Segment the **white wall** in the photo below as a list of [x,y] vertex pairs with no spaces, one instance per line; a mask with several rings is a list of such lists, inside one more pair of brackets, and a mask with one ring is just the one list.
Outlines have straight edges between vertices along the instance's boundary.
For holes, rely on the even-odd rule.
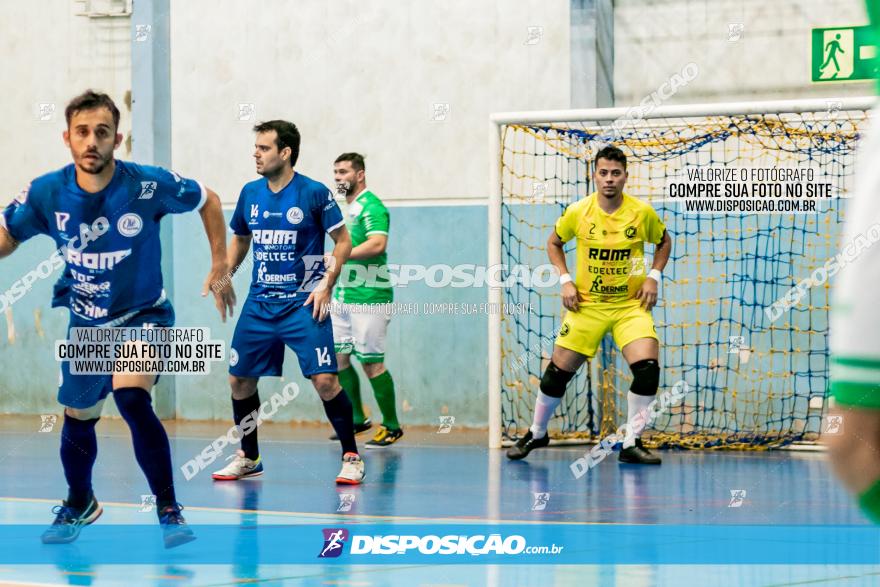
[[[252,121],[238,121],[239,103],[254,103],[257,121],[281,117],[296,122],[304,139],[298,170],[324,182],[332,181],[332,161],[343,151],[358,151],[367,155],[368,183],[384,198],[486,197],[488,154],[488,115],[494,111],[569,107],[569,0],[480,1],[390,0],[363,3],[350,0],[268,0],[254,4],[231,0],[172,0],[172,46],[173,158],[176,171],[200,177],[228,202],[235,200],[242,185],[254,177]],[[433,103],[449,103],[450,111],[446,122],[431,121]],[[525,45],[528,26],[543,26],[541,43]]]
[[[614,78],[616,106],[636,105],[689,61],[699,65],[699,77],[676,94],[668,103],[696,103],[766,99],[785,99],[872,95],[874,87],[872,82],[815,84],[811,82],[811,29],[868,24],[864,0],[615,0],[615,73]],[[741,40],[734,42],[727,41],[729,23],[744,24]]]
[[[32,178],[70,163],[69,151],[63,145],[61,134],[65,127],[64,108],[71,98],[89,88],[105,91],[116,101],[122,112],[121,130],[127,135],[131,126],[130,114],[123,102],[126,91],[130,88],[130,22],[128,18],[110,19],[92,19],[73,15],[77,11],[73,2],[66,0],[30,0],[26,2],[3,2],[3,31],[0,35],[0,73],[4,89],[0,94],[0,110],[4,115],[4,138],[0,143],[0,157],[4,171],[0,176],[0,206],[5,206]],[[38,115],[39,103],[55,104],[55,112],[49,121],[40,121]],[[123,144],[119,156],[128,157]]]
[[[491,111],[567,108],[570,93],[569,0],[404,1],[358,2],[351,0],[266,0],[257,4],[235,0],[172,0],[173,161],[177,170],[203,179],[232,203],[241,185],[252,177],[250,121],[238,122],[238,103],[254,103],[258,120],[284,116],[299,124],[304,137],[300,171],[329,182],[331,161],[342,150],[358,150],[367,154],[369,184],[386,198],[484,197],[486,189],[486,119]],[[669,101],[675,103],[871,94],[873,84],[811,84],[810,79],[810,28],[867,23],[862,0],[615,0],[615,93],[618,106],[637,103],[690,60],[700,64],[700,76]],[[9,122],[0,150],[5,172],[0,177],[0,205],[4,205],[34,176],[66,164],[70,158],[61,141],[64,104],[87,86],[107,91],[123,109],[122,129],[127,135],[131,120],[123,98],[130,85],[130,19],[90,19],[73,15],[78,4],[65,0],[35,0],[4,5],[4,27],[0,42],[0,69],[6,90],[0,96],[0,105]],[[445,123],[430,120],[432,103],[449,103],[451,111]],[[38,103],[55,103],[55,115],[48,123],[37,120]],[[728,43],[727,26],[740,21],[746,26],[741,41]],[[528,26],[543,26],[543,37],[537,45],[524,45]],[[129,157],[123,146],[118,156]]]

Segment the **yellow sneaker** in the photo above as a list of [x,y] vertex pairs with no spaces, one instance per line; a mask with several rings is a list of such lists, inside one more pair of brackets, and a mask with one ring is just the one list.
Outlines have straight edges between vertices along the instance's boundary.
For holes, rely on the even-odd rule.
[[380,448],[389,446],[399,440],[403,435],[402,429],[389,429],[383,426],[382,425],[374,437],[374,438],[364,444],[368,448]]

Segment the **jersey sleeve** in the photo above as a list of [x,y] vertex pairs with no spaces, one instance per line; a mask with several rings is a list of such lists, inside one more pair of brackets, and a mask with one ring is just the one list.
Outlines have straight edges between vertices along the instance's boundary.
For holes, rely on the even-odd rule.
[[0,226],[4,227],[17,242],[23,242],[39,234],[49,234],[48,223],[37,202],[37,198],[29,184],[0,214]]
[[158,202],[162,209],[163,213],[179,214],[201,209],[207,200],[207,191],[204,186],[195,180],[182,177],[176,173],[154,166],[153,170],[156,183],[155,188]]
[[229,226],[237,236],[247,236],[252,234],[245,217],[246,198],[245,197],[245,189],[242,189],[231,218]]
[[372,235],[388,235],[390,223],[390,215],[386,207],[379,200],[374,200],[364,208],[361,218],[365,231],[365,235],[368,237]]
[[577,216],[573,205],[569,205],[566,209],[561,217],[556,222],[555,230],[562,242],[567,242],[576,236]]
[[312,212],[315,218],[323,228],[326,233],[329,233],[344,225],[344,219],[341,211],[331,191],[326,188],[315,190]]
[[655,245],[660,243],[666,228],[656,211],[653,207],[649,207],[646,212],[645,231],[646,236],[645,240]]

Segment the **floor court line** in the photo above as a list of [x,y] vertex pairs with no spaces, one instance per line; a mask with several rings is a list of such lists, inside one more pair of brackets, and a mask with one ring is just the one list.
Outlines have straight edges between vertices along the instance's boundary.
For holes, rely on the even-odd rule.
[[[186,506],[186,510],[234,514],[257,514],[266,516],[297,517],[323,519],[331,518],[349,521],[356,519],[373,521],[435,523],[456,524],[542,525],[608,526],[621,525],[650,525],[648,524],[622,524],[615,522],[576,522],[554,521],[516,520],[497,520],[473,517],[426,517],[404,516],[386,516],[362,514],[336,515],[326,513],[267,510],[250,510],[231,508],[222,508],[202,506]],[[57,505],[59,500],[42,498],[31,498],[0,496],[0,503],[33,503]],[[101,507],[116,507],[128,509],[135,509],[141,507],[137,504],[101,501]]]

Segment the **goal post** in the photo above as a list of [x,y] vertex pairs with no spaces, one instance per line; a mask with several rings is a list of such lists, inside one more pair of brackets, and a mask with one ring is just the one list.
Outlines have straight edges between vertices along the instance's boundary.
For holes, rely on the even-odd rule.
[[[513,267],[548,264],[544,243],[566,206],[591,194],[593,158],[600,147],[613,144],[627,154],[629,177],[624,191],[653,204],[673,238],[673,251],[653,314],[661,344],[661,392],[681,379],[688,384],[688,394],[653,421],[645,433],[647,445],[695,448],[772,448],[797,443],[816,443],[827,406],[829,284],[812,288],[787,312],[773,320],[765,310],[835,253],[853,176],[856,146],[876,97],[662,106],[653,109],[619,108],[492,114],[489,125],[490,180],[488,258],[490,266],[502,265],[502,286],[488,287],[490,309],[511,306],[530,308],[526,313],[490,311],[488,321],[489,447],[496,448],[519,437],[529,426],[535,398],[563,312],[558,285],[546,287],[514,278]],[[667,182],[693,168],[741,169],[791,168],[812,170],[810,176],[833,187],[834,194],[816,213],[688,213],[666,195]],[[607,335],[596,355],[574,378],[549,427],[555,439],[594,441],[623,425],[630,372]],[[566,244],[569,270],[576,275],[573,241]],[[646,245],[645,255],[650,261],[654,246]]]

